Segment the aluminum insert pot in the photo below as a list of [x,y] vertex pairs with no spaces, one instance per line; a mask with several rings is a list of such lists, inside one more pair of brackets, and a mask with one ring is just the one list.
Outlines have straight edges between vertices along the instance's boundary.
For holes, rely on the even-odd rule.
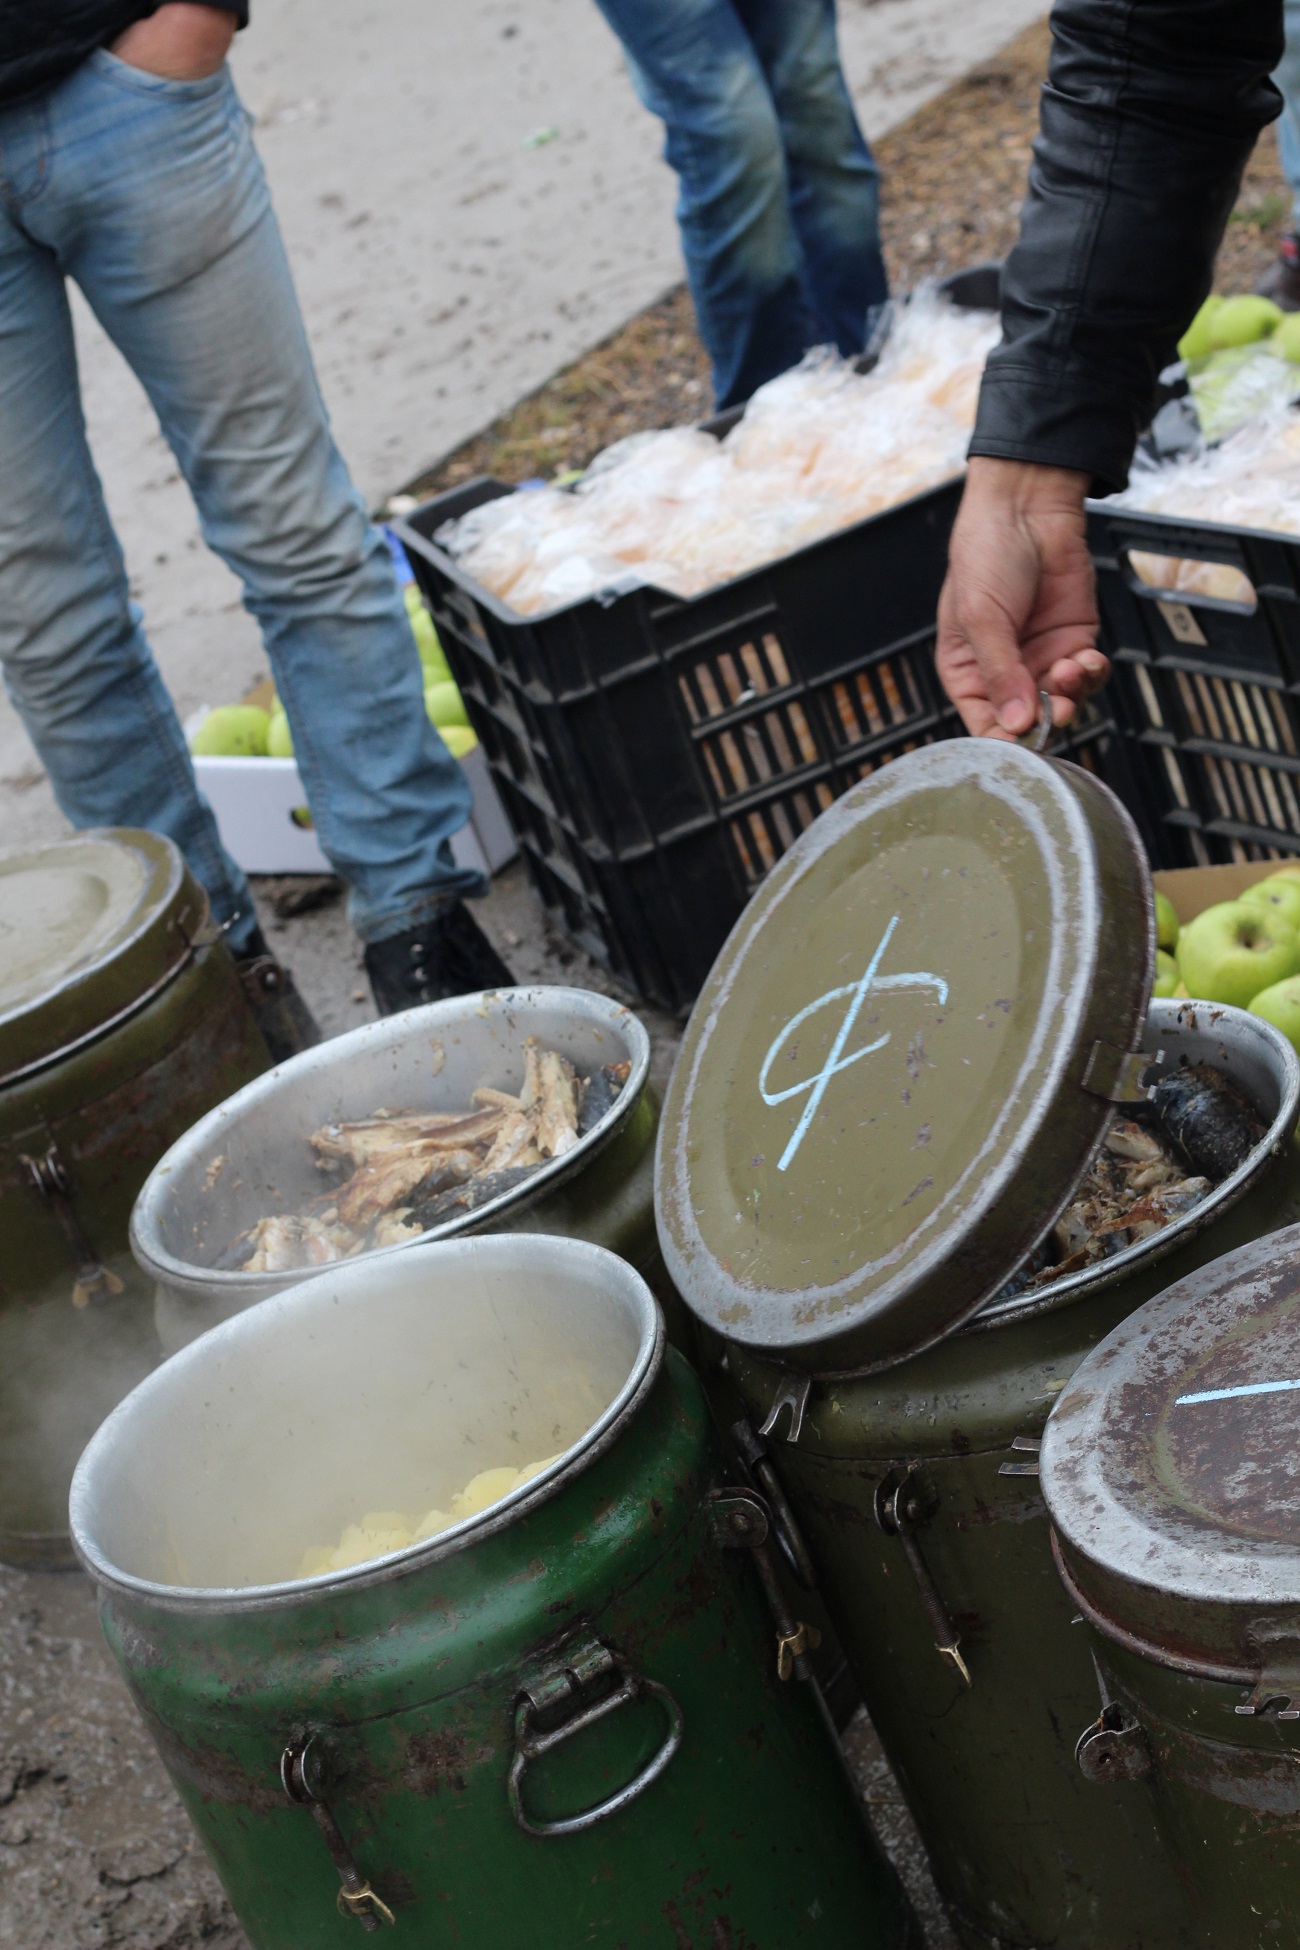
[[230,956],[210,922],[206,897],[170,840],[142,831],[88,832],[52,845],[0,855],[0,1446],[0,1560],[48,1569],[72,1564],[66,1524],[68,1486],[77,1456],[100,1419],[159,1359],[150,1282],[138,1272],[128,1248],[128,1223],[135,1196],[158,1158],[210,1106],[266,1069],[270,1060]]
[[[627,1263],[588,1243],[514,1233],[428,1244],[336,1268],[227,1321],[165,1363],[105,1422],[80,1463],[72,1492],[73,1537],[98,1587],[107,1638],[255,1950],[340,1949],[392,1919],[411,1945],[568,1950],[581,1943],[654,1947],[666,1942],[900,1950],[920,1943],[896,1880],[869,1834],[813,1687],[778,1677],[796,1655],[778,1641],[752,1554],[761,1505],[726,1489],[699,1383],[666,1339],[648,1287]],[[347,1569],[302,1576],[303,1546],[326,1544],[363,1513],[442,1507],[474,1471],[550,1456],[540,1473],[440,1534]]]
[[1050,1943],[1060,1950],[1169,1950],[1201,1941],[1182,1883],[1171,1868],[1142,1786],[1122,1779],[1103,1793],[1076,1768],[1073,1743],[1097,1712],[1097,1680],[1087,1639],[1054,1571],[1036,1453],[1049,1410],[1096,1343],[1154,1294],[1229,1248],[1300,1220],[1300,1061],[1272,1027],[1240,1011],[1157,1000],[1150,1006],[1144,1047],[1165,1050],[1165,1063],[1209,1061],[1242,1086],[1269,1124],[1267,1134],[1245,1165],[1195,1212],[1114,1259],[1017,1299],[989,1304],[950,1339],[883,1373],[812,1381],[732,1345],[727,1366],[755,1424],[771,1424],[768,1452],[796,1511],[833,1618],[877,1729],[915,1815],[956,1929],[969,1950]]
[[[546,1162],[511,1191],[426,1233],[423,1240],[522,1228],[587,1239],[618,1252],[641,1271],[664,1303],[683,1312],[664,1275],[653,1222],[653,1153],[659,1105],[647,1083],[651,1045],[643,1025],[629,1009],[599,994],[557,987],[523,988],[462,997],[416,1008],[337,1037],[280,1065],[200,1119],[161,1160],[142,1190],[132,1219],[131,1242],[139,1265],[156,1283],[158,1332],[168,1353],[246,1307],[323,1270],[259,1273],[220,1270],[213,1263],[234,1238],[266,1213],[295,1211],[320,1194],[323,1184],[307,1140],[310,1133],[330,1121],[370,1117],[379,1106],[425,1109],[466,1108],[474,1088],[485,1083],[515,1092],[523,1081],[523,1040],[531,1034],[568,1057],[583,1076],[606,1062],[629,1062],[630,1078],[606,1115],[566,1156]],[[410,1246],[385,1247],[366,1256],[373,1262]]]

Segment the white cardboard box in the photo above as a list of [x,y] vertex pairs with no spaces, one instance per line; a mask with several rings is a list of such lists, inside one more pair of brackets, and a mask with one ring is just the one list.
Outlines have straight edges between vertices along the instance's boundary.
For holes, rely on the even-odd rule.
[[[262,874],[313,874],[333,871],[317,840],[294,758],[194,757],[198,785],[212,807],[224,846],[246,872]],[[471,788],[473,803],[470,822],[452,837],[452,850],[458,866],[493,874],[515,856],[518,847],[492,780],[483,747],[475,746],[461,762]]]

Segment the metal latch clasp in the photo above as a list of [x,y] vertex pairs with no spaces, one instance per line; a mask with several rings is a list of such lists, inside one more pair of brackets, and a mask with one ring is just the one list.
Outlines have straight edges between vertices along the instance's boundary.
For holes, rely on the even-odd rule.
[[1088,1780],[1100,1784],[1140,1779],[1151,1771],[1151,1756],[1141,1724],[1119,1703],[1111,1701],[1104,1705],[1096,1721],[1083,1731],[1076,1744],[1075,1757],[1080,1770]]
[[56,1142],[52,1141],[42,1157],[20,1152],[19,1159],[33,1187],[47,1203],[67,1245],[75,1270],[71,1304],[78,1310],[122,1293],[125,1287],[120,1277],[100,1262],[83,1231],[72,1201],[72,1186]]
[[321,1832],[340,1879],[336,1900],[340,1913],[355,1918],[368,1933],[376,1932],[382,1922],[392,1925],[396,1920],[394,1914],[360,1873],[333,1813],[309,1778],[309,1760],[315,1737],[310,1734],[291,1741],[282,1754],[280,1766],[281,1783],[288,1798],[296,1804],[307,1808]]
[[936,1650],[958,1675],[966,1687],[972,1687],[972,1677],[960,1650],[960,1637],[952,1623],[914,1535],[915,1526],[925,1518],[926,1511],[915,1465],[898,1473],[892,1472],[878,1486],[875,1499],[875,1513],[878,1524],[885,1533],[898,1538],[912,1571],[931,1629]]

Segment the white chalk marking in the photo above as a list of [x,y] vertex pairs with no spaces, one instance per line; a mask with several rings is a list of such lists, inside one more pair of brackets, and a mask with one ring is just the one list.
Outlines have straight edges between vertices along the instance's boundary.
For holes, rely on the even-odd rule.
[[[810,1094],[798,1123],[778,1163],[778,1171],[786,1171],[796,1155],[832,1078],[891,1041],[890,1031],[845,1057],[843,1051],[868,993],[928,988],[936,991],[941,1007],[948,1001],[948,985],[941,977],[925,971],[878,976],[879,966],[900,917],[892,916],[859,982],[831,989],[796,1013],[772,1042],[760,1070],[759,1089],[764,1102],[773,1107],[807,1090]],[[796,1029],[817,1011],[846,996],[850,1002],[826,1061],[817,1075],[773,1093],[766,1088],[772,1065]]]

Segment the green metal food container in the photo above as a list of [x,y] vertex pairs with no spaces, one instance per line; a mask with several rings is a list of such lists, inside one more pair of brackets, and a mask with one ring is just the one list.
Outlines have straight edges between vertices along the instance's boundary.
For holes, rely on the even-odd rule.
[[1300,1474],[1297,1470],[1296,1406],[1300,1380],[1300,1230],[1300,1226],[1237,1250],[1179,1281],[1117,1328],[1077,1371],[1048,1423],[1042,1450],[1042,1481],[1069,1603],[1082,1615],[1099,1676],[1096,1711],[1077,1731],[1079,1768],[1105,1794],[1128,1782],[1146,1797],[1192,1899],[1196,1943],[1218,1950],[1262,1950],[1300,1940]]
[[88,832],[54,845],[0,855],[0,1428],[0,1560],[49,1569],[73,1563],[66,1522],[68,1486],[78,1454],[102,1417],[159,1359],[150,1284],[138,1274],[128,1248],[128,1225],[134,1199],[155,1161],[208,1106],[264,1070],[270,1061],[229,954],[211,929],[206,898],[170,841],[143,831]]
[[[778,1677],[787,1662],[765,1596],[764,1507],[721,1482],[717,1445],[697,1380],[666,1343],[661,1315],[645,1283],[623,1260],[587,1243],[517,1233],[437,1243],[335,1269],[236,1316],[170,1359],[107,1420],[81,1460],[72,1490],[73,1538],[99,1590],[107,1638],[255,1950],[329,1950],[394,1925],[396,1942],[470,1950],[733,1946],[738,1950],[920,1946],[901,1888],[868,1832],[814,1687]],[[312,1573],[303,1547],[328,1546],[350,1522],[391,1523],[435,1503],[457,1516],[453,1494],[480,1470],[542,1464],[495,1502],[379,1559]]]
[[[1073,1762],[1078,1729],[1096,1714],[1096,1679],[1088,1646],[1053,1568],[1036,1454],[1047,1414],[1077,1365],[1116,1323],[1185,1269],[1300,1216],[1300,1065],[1284,1038],[1242,1012],[1147,1001],[1154,948],[1149,882],[1136,836],[1118,803],[1087,775],[1006,745],[964,740],[906,756],[836,803],[778,865],[724,949],[696,1008],[666,1100],[657,1167],[661,1237],[670,1273],[709,1330],[727,1339],[726,1367],[792,1505],[823,1595],[886,1751],[915,1815],[958,1935],[973,1950],[1050,1945],[1067,1950],[1167,1950],[1196,1941],[1181,1888],[1138,1786],[1098,1790]],[[1183,1059],[1215,1063],[1253,1099],[1268,1128],[1262,1144],[1196,1211],[1115,1257],[1015,1298],[994,1297],[1072,1195],[1116,1103],[1136,1097],[1158,1052],[1167,1070]]]
[[[131,1224],[131,1243],[141,1270],[156,1284],[158,1333],[168,1354],[255,1301],[319,1274],[322,1268],[250,1273],[217,1264],[233,1239],[265,1215],[304,1210],[323,1189],[308,1135],[333,1121],[370,1118],[381,1106],[426,1111],[465,1110],[482,1084],[515,1093],[523,1082],[526,1037],[561,1052],[584,1076],[609,1064],[626,1065],[627,1081],[606,1110],[569,1150],[474,1210],[462,1212],[422,1235],[424,1241],[483,1231],[525,1230],[582,1238],[617,1252],[643,1274],[666,1310],[674,1343],[690,1341],[691,1321],[666,1276],[656,1234],[653,1181],[659,1102],[649,1083],[650,1041],[642,1022],[622,1004],[596,993],[547,986],[494,991],[427,1005],[351,1031],[285,1062],[202,1117],[162,1158],[141,1191]],[[409,1249],[409,1243],[371,1251],[370,1261]]]

